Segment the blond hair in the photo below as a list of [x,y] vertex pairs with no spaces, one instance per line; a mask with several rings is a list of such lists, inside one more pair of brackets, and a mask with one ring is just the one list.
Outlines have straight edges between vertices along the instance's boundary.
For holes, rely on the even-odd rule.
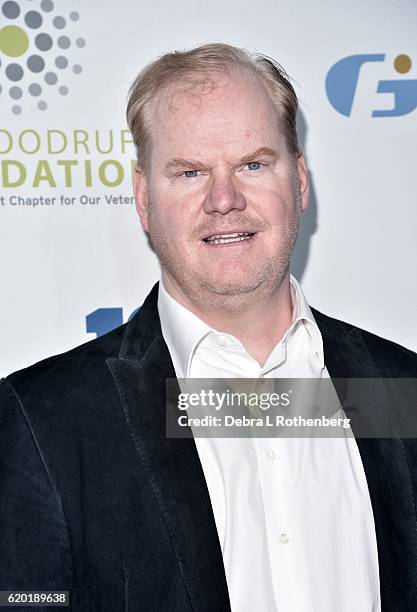
[[277,115],[278,123],[284,134],[289,152],[296,155],[298,151],[298,144],[296,130],[297,96],[284,69],[274,60],[262,54],[249,52],[245,49],[221,43],[214,43],[200,46],[187,51],[174,51],[161,56],[146,66],[139,74],[130,88],[126,116],[136,149],[138,163],[145,171],[149,170],[151,135],[152,103],[163,88],[172,83],[194,74],[203,75],[228,74],[237,69],[246,69],[259,77],[266,86]]

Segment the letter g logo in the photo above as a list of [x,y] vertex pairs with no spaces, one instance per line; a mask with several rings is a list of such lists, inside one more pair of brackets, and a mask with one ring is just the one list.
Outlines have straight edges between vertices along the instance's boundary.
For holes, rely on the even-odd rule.
[[[362,54],[349,56],[341,59],[332,66],[327,74],[325,86],[328,98],[334,109],[348,118],[351,114],[360,71],[363,64],[369,62],[383,62],[386,54]],[[376,93],[392,93],[394,97],[394,105],[392,109],[376,110],[372,111],[372,117],[402,116],[410,113],[417,108],[417,79],[395,79],[391,80],[379,80]],[[394,61],[394,68],[398,73],[407,73],[411,67],[411,59],[406,55],[398,55]]]

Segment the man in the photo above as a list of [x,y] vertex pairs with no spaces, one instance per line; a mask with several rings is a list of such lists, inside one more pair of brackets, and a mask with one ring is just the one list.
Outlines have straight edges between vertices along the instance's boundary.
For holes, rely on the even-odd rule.
[[[417,356],[403,348],[310,309],[296,280],[289,277],[289,262],[308,197],[307,170],[295,133],[296,95],[286,76],[273,61],[230,46],[217,44],[165,55],[142,71],[132,88],[127,116],[138,151],[135,193],[140,220],[161,263],[162,277],[131,322],[96,340],[9,376],[1,385],[1,497],[0,589],[71,591],[71,610],[226,611],[410,611],[417,608],[417,541],[416,488],[417,446],[413,439],[245,439],[167,438],[165,384],[168,378],[212,377],[273,378],[416,378]],[[356,405],[360,425],[367,405]]]

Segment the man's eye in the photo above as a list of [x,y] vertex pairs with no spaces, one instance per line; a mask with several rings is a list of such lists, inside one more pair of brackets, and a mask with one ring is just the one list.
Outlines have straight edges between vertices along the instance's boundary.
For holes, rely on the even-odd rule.
[[188,178],[192,178],[197,176],[197,170],[187,170],[189,171],[185,171],[181,174],[184,174],[182,175]]
[[252,161],[247,164],[247,168],[252,171],[254,170],[258,170],[265,164],[263,164],[260,162],[256,161]]

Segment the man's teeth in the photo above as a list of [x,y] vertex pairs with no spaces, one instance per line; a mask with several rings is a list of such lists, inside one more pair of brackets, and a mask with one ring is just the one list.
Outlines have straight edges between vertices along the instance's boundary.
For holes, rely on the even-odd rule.
[[206,242],[217,244],[222,244],[239,241],[244,240],[251,238],[254,234],[250,232],[243,232],[241,233],[235,233],[216,235],[211,236],[205,239]]

